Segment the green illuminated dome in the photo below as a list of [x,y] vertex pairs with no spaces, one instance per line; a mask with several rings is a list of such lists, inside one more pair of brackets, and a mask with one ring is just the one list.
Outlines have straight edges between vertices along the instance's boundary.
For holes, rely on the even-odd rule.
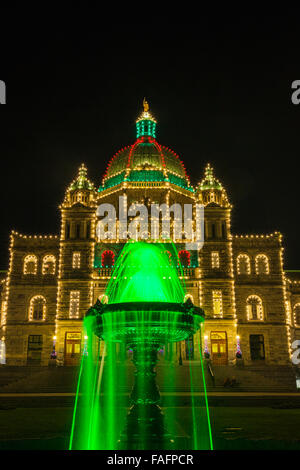
[[183,163],[175,152],[168,148],[159,144],[156,140],[156,121],[149,112],[148,104],[144,99],[144,110],[140,117],[136,120],[137,138],[135,143],[118,151],[113,157],[108,165],[106,173],[103,179],[102,186],[98,189],[101,191],[125,182],[168,182],[189,190],[194,191],[191,185]]

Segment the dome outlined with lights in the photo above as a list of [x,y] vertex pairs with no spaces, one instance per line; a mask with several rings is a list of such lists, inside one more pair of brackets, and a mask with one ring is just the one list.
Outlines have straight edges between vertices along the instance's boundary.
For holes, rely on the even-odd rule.
[[194,189],[191,184],[183,162],[175,152],[169,148],[158,143],[155,137],[156,121],[149,111],[149,105],[144,98],[144,110],[136,122],[137,134],[137,139],[132,145],[125,147],[120,150],[113,156],[108,164],[102,183],[98,191],[100,192],[115,186],[124,182],[168,182],[194,193]]

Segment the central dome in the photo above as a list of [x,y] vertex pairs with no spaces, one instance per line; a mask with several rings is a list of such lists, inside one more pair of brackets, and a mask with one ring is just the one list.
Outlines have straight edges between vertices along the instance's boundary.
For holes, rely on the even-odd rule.
[[193,191],[183,163],[175,152],[168,148],[159,144],[155,138],[155,134],[156,122],[149,112],[147,103],[144,100],[144,111],[136,123],[137,131],[137,139],[135,143],[120,150],[115,154],[109,163],[99,191],[107,189],[126,181],[131,182],[139,181],[140,182],[161,182],[165,181],[174,184],[190,191]]

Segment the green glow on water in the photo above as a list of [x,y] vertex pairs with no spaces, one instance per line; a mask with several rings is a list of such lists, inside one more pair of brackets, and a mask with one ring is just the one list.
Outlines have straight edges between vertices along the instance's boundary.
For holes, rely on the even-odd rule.
[[[133,326],[128,324],[128,313],[119,310],[103,314],[103,336],[105,340],[104,350],[103,344],[94,333],[96,319],[92,316],[85,317],[83,329],[86,341],[79,372],[70,439],[69,449],[96,450],[115,450],[122,447],[118,443],[126,422],[126,416],[129,406],[128,393],[132,385],[133,369],[126,350],[132,346],[126,340],[127,330],[134,330],[142,350],[138,357],[139,370],[135,386],[143,399],[148,400],[150,396],[147,389],[149,383],[146,375],[141,372],[143,365],[150,361],[143,347],[149,343],[157,344],[157,349],[162,347],[155,335],[165,331],[172,341],[176,341],[176,333],[180,339],[189,337],[184,335],[184,325],[179,325],[177,312],[167,311],[167,307],[159,312],[159,322],[156,320],[158,313],[140,310],[132,312]],[[169,243],[165,245],[156,243],[152,244],[144,242],[128,242],[119,257],[105,292],[109,305],[139,302],[157,302],[182,304],[186,291],[183,279],[179,279],[178,272],[179,259],[175,246]],[[212,449],[212,440],[202,358],[200,350],[201,368],[196,376],[189,360],[191,396],[190,411],[192,415],[192,429],[189,431],[193,441],[190,448],[197,449]],[[194,378],[203,382],[205,403],[199,416],[194,397]],[[177,381],[176,368],[173,361],[173,366],[160,368],[163,373],[162,382],[174,389]],[[169,415],[169,424],[172,432],[177,427],[176,406]],[[145,409],[142,405],[139,420],[143,423]],[[145,431],[142,424],[139,429],[140,435],[144,435]],[[153,393],[150,399],[155,401]],[[119,335],[112,336],[117,331]],[[210,444],[206,443],[208,437]]]

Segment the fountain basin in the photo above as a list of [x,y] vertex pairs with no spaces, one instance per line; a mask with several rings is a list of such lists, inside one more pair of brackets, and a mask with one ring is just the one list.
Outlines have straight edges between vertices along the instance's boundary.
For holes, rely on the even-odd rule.
[[105,341],[116,342],[120,342],[130,345],[149,342],[160,345],[172,342],[182,341],[196,333],[204,319],[204,311],[200,308],[195,306],[190,302],[181,303],[159,302],[129,302],[106,304],[99,302],[89,310],[88,315],[94,315],[96,322],[94,333]]

